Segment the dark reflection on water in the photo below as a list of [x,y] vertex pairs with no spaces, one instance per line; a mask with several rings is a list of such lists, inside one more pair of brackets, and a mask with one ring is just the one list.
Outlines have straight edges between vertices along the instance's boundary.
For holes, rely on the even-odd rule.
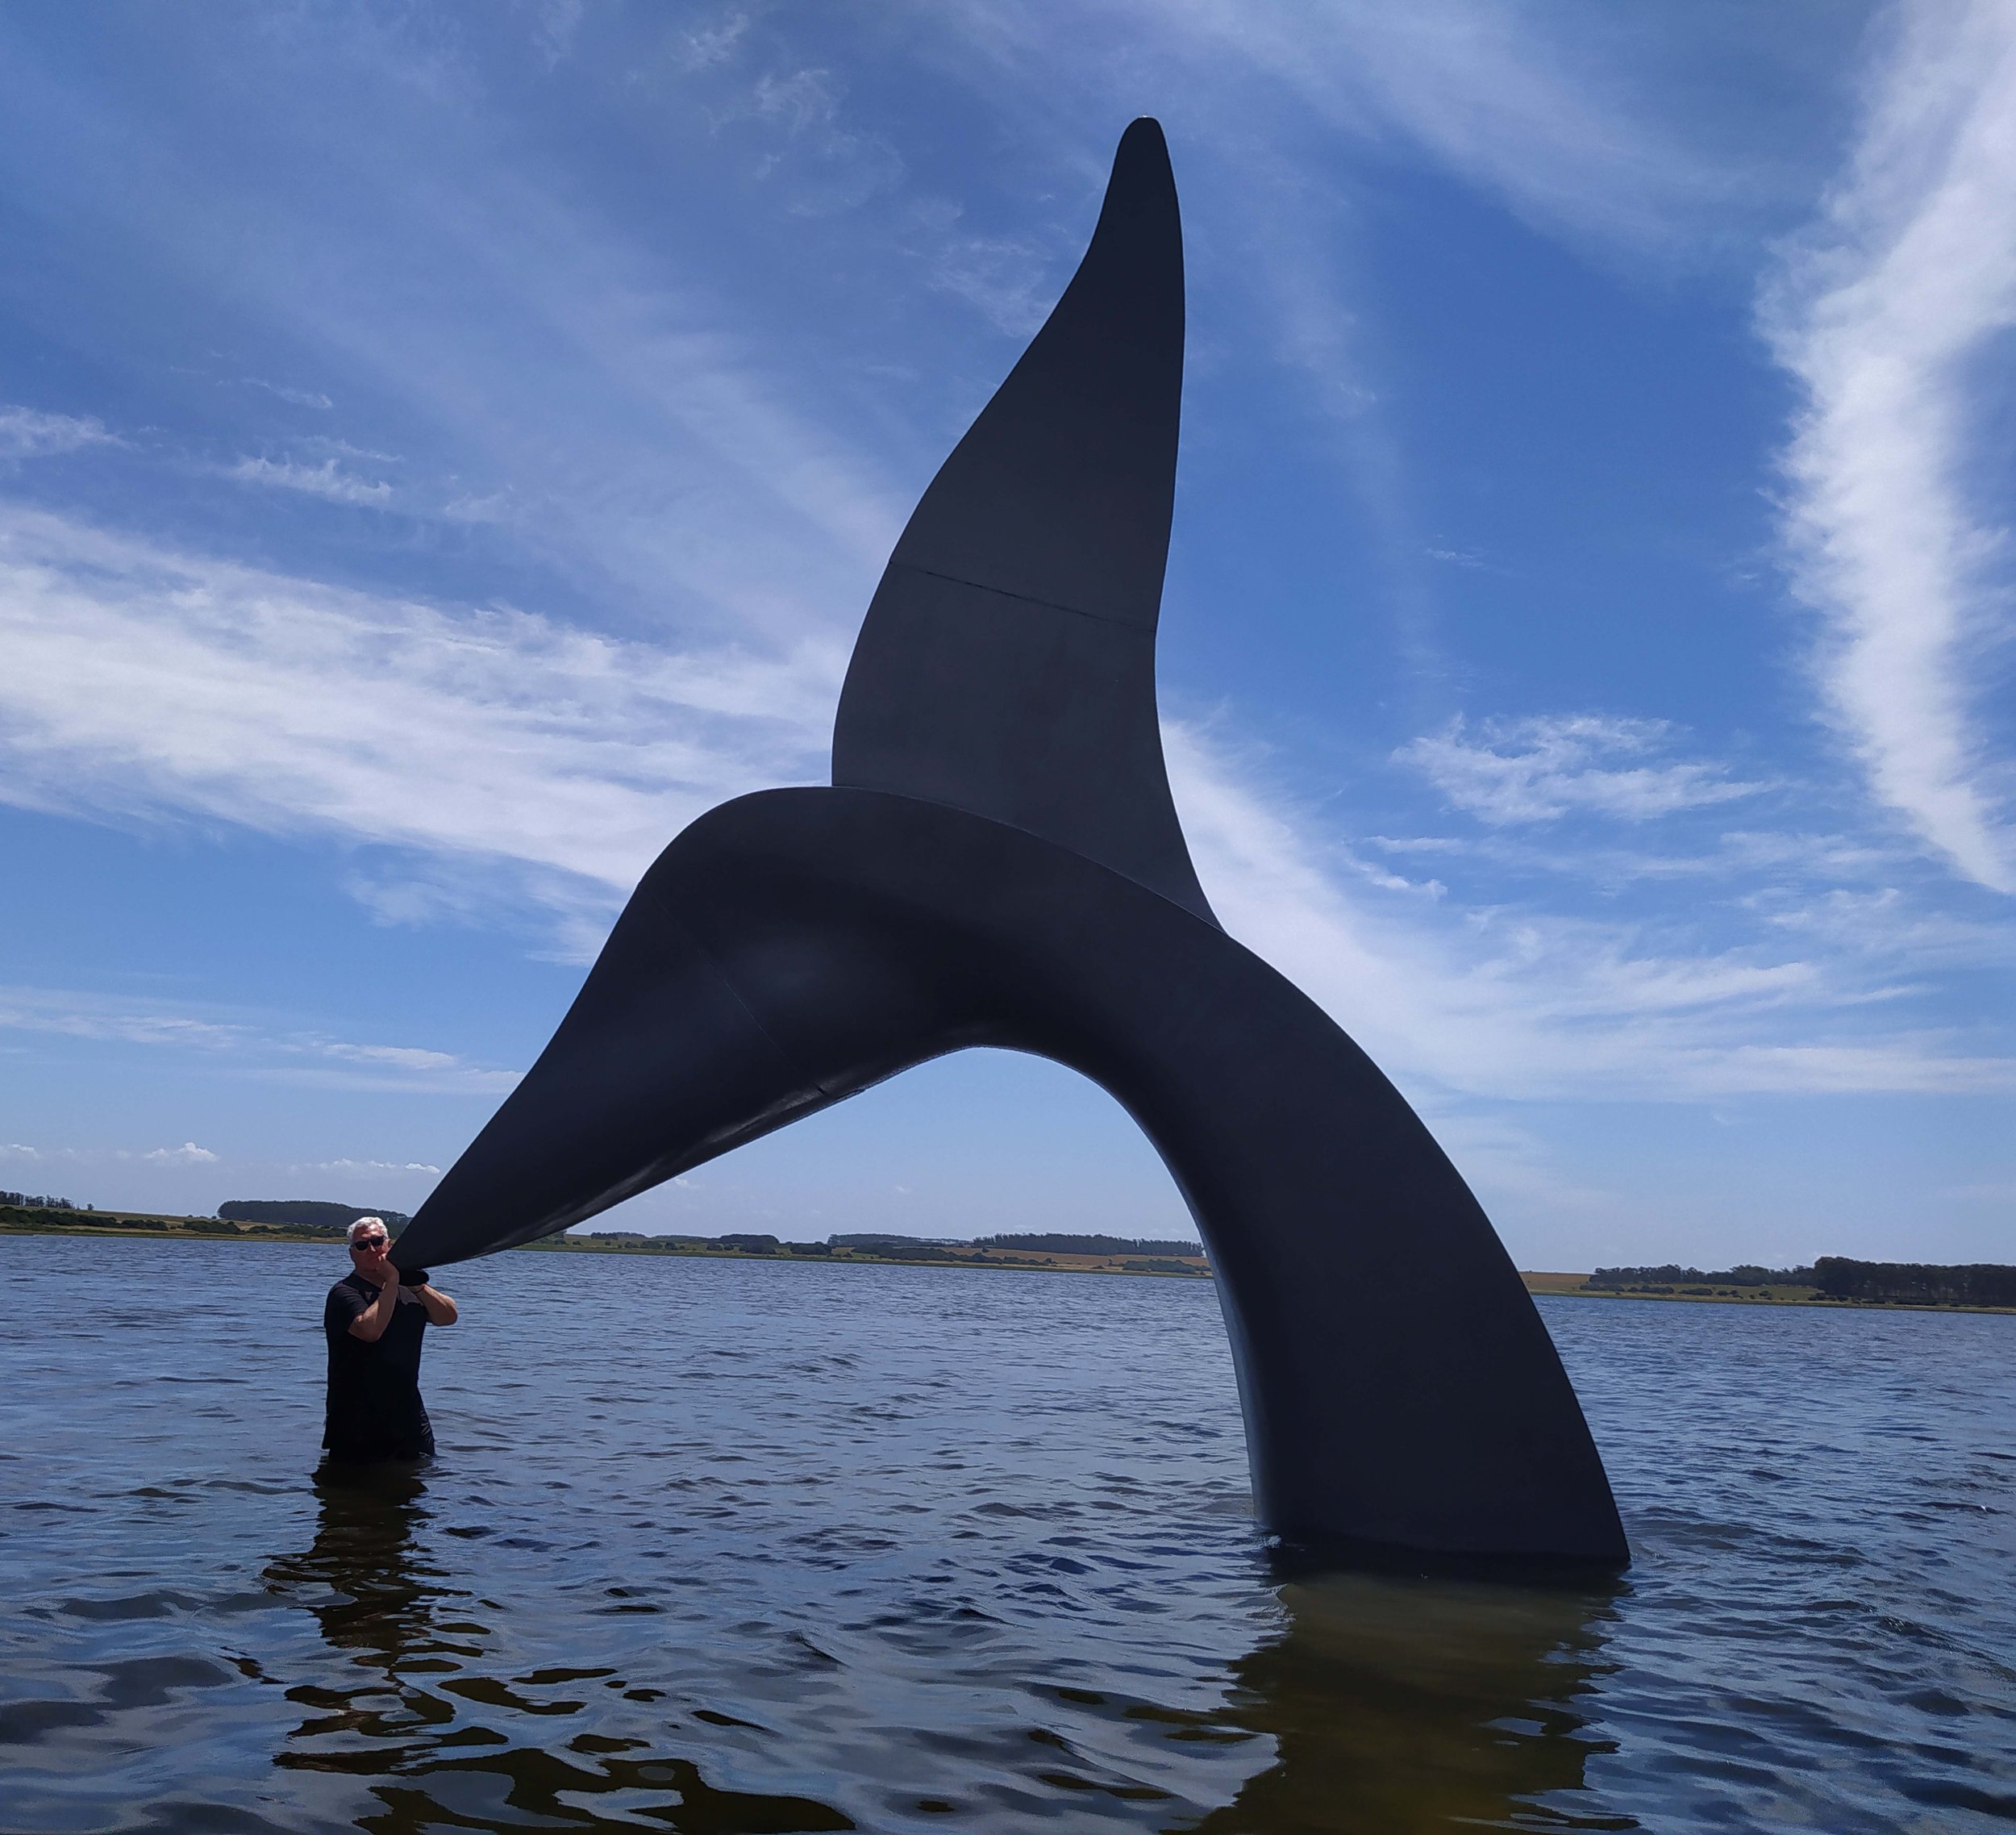
[[[1577,1591],[1380,1577],[1318,1576],[1281,1587],[1277,1635],[1230,1664],[1223,1706],[1212,1712],[1174,1709],[1067,1686],[1048,1692],[1079,1714],[1110,1712],[1174,1742],[1224,1747],[1264,1741],[1270,1760],[1227,1805],[1171,1825],[1214,1832],[1406,1832],[1477,1827],[1627,1829],[1640,1826],[1627,1815],[1574,1813],[1559,1803],[1587,1787],[1585,1761],[1608,1745],[1590,1733],[1581,1704],[1602,1668],[1600,1625],[1618,1589]],[[307,1712],[273,1760],[278,1767],[379,1779],[383,1812],[359,1818],[358,1826],[385,1833],[528,1818],[545,1827],[606,1829],[614,1811],[694,1833],[844,1829],[857,1826],[841,1809],[809,1799],[710,1789],[692,1760],[648,1751],[648,1741],[578,1731],[563,1744],[526,1745],[465,1715],[464,1704],[562,1720],[581,1716],[594,1689],[656,1700],[607,1667],[549,1667],[507,1679],[484,1674],[488,1634],[479,1604],[419,1545],[430,1516],[423,1476],[389,1471],[319,1474],[316,1536],[307,1550],[274,1561],[264,1576],[275,1596],[313,1615],[330,1649],[348,1665],[347,1686],[297,1685],[287,1697]],[[1171,1794],[1149,1784],[1107,1783],[1115,1797],[1168,1806]],[[1088,1787],[1061,1763],[1035,1775],[1070,1792]]]
[[1229,1719],[1277,1742],[1276,1763],[1247,1783],[1235,1803],[1203,1818],[1204,1833],[1345,1831],[1382,1835],[1464,1828],[1632,1829],[1641,1825],[1628,1815],[1568,1808],[1586,1789],[1589,1756],[1613,1748],[1589,1724],[1596,1679],[1605,1672],[1602,1630],[1618,1588],[1581,1591],[1335,1575],[1285,1587],[1285,1634],[1235,1662]]
[[425,1480],[420,1470],[394,1466],[348,1471],[318,1470],[310,1482],[317,1504],[314,1539],[305,1552],[279,1557],[264,1575],[275,1596],[310,1610],[332,1650],[348,1654],[361,1666],[383,1672],[388,1684],[407,1660],[432,1654],[433,1600],[440,1593],[442,1576],[414,1549],[414,1531],[424,1520]]
[[465,1720],[463,1704],[533,1716],[576,1717],[587,1704],[562,1696],[623,1685],[609,1668],[550,1666],[506,1680],[481,1674],[488,1631],[477,1614],[482,1608],[415,1544],[428,1516],[425,1478],[408,1470],[338,1473],[324,1469],[314,1481],[319,1503],[316,1537],[307,1551],[273,1562],[265,1576],[276,1596],[310,1612],[332,1652],[361,1672],[347,1686],[295,1686],[287,1696],[309,1712],[273,1759],[277,1767],[378,1779],[382,1811],[359,1816],[356,1826],[387,1835],[447,1827],[487,1828],[510,1823],[586,1829],[610,1827],[610,1810],[694,1835],[762,1835],[762,1832],[844,1830],[856,1826],[845,1814],[809,1799],[710,1790],[691,1760],[642,1755],[645,1742],[581,1731],[557,1747],[520,1745],[485,1724]]
[[[1546,1308],[1610,1461],[1640,1558],[1627,1580],[1591,1591],[1386,1576],[1281,1579],[1253,1536],[1232,1383],[1211,1290],[1195,1283],[514,1256],[457,1271],[468,1323],[430,1346],[428,1389],[444,1456],[425,1471],[334,1484],[307,1476],[319,1424],[321,1256],[289,1248],[0,1239],[10,1296],[48,1329],[0,1341],[0,1829],[19,1832],[501,1829],[1207,1831],[1207,1835],[1393,1835],[1481,1828],[1960,1832],[2016,1825],[2016,1320],[1560,1302]],[[161,1295],[232,1295],[215,1324]]]

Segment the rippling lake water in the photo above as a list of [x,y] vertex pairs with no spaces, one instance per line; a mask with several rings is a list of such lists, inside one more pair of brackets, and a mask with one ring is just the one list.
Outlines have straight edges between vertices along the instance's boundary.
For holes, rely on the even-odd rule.
[[419,1482],[319,1488],[321,1296],[342,1254],[295,1246],[25,1237],[0,1241],[9,1310],[0,1358],[0,1823],[8,1831],[341,1829],[1010,1830],[1404,1831],[1483,1828],[1951,1832],[2016,1823],[2016,1319],[1568,1299],[1542,1301],[1608,1462],[1639,1558],[1618,1583],[1569,1591],[1348,1576],[1281,1584],[1255,1538],[1234,1387],[1213,1289],[1205,1282],[623,1257],[508,1255],[442,1272],[465,1323],[429,1337],[427,1389],[443,1456]]

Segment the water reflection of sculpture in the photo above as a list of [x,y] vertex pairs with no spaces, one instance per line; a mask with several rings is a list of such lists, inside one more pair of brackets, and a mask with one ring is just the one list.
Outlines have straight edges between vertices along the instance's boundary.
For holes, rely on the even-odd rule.
[[1020,1049],[1060,1060],[1109,1089],[1153,1140],[1183,1191],[1212,1256],[1235,1356],[1260,1518],[1285,1541],[1348,1558],[1485,1558],[1622,1563],[1628,1553],[1600,1460],[1544,1327],[1477,1201],[1405,1100],[1326,1014],[1219,928],[1196,878],[1165,780],[1154,695],[1154,644],[1173,507],[1184,339],[1181,225],[1161,131],[1146,120],[1128,129],[1087,256],[1045,327],[930,486],[893,553],[859,639],[835,722],[832,789],[764,792],[721,806],[681,833],[648,873],[547,1051],[420,1211],[402,1246],[437,1263],[544,1237],[923,1060],[969,1045]]
[[1256,1831],[1327,1830],[1339,1835],[1389,1835],[1457,1828],[1636,1829],[1635,1819],[1589,1804],[1589,1758],[1612,1748],[1592,1729],[1593,1691],[1604,1669],[1602,1629],[1614,1588],[1539,1589],[1332,1574],[1283,1587],[1281,1633],[1234,1664],[1231,1700],[1215,1720],[1274,1740],[1275,1762],[1198,1825],[1198,1835],[1253,1835]]

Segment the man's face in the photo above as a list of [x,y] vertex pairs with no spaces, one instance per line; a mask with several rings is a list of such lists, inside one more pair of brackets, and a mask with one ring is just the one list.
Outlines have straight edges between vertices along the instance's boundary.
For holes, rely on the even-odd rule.
[[355,1264],[360,1267],[375,1269],[381,1266],[389,1246],[389,1235],[382,1231],[364,1231],[351,1242],[349,1247]]

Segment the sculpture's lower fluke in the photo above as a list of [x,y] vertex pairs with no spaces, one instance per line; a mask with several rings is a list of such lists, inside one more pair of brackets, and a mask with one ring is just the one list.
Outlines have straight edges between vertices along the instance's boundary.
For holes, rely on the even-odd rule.
[[1521,1281],[1471,1194],[1402,1098],[1329,1018],[1260,959],[1180,905],[1054,844],[981,817],[874,791],[773,790],[723,806],[682,833],[646,876],[552,1043],[401,1238],[405,1253],[435,1265],[546,1235],[916,1061],[975,1044],[1034,1052],[1074,1067],[1113,1093],[1153,1140],[1185,1195],[1210,1249],[1233,1344],[1260,1520],[1290,1544],[1330,1555],[1624,1563],[1629,1555],[1603,1470],[1560,1362]]

